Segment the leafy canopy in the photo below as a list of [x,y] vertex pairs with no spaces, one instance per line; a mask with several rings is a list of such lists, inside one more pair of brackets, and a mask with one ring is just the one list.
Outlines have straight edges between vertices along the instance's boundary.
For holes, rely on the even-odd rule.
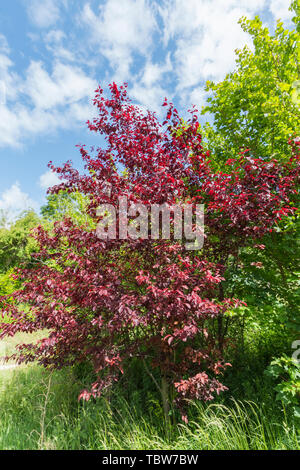
[[213,116],[213,127],[207,122],[202,130],[204,139],[212,152],[212,158],[220,168],[230,155],[235,155],[242,149],[249,148],[253,157],[275,158],[285,162],[289,157],[288,140],[293,136],[300,136],[300,31],[299,27],[300,15],[299,0],[292,2],[291,7],[295,14],[294,19],[295,29],[291,30],[285,29],[282,22],[278,21],[274,34],[270,33],[258,16],[251,20],[244,18],[240,20],[241,26],[245,32],[249,33],[253,42],[253,51],[248,46],[236,51],[236,70],[226,75],[225,79],[219,83],[207,82],[206,89],[211,95],[208,99],[208,104],[203,108],[202,114],[211,113]]
[[[68,162],[61,168],[50,167],[62,177],[62,183],[51,189],[53,193],[81,194],[85,198],[88,217],[96,224],[101,220],[96,210],[100,204],[112,204],[116,207],[117,237],[100,239],[89,223],[80,224],[70,217],[59,218],[50,229],[40,226],[34,232],[39,249],[33,256],[35,262],[33,270],[24,268],[19,274],[23,287],[16,291],[5,307],[13,320],[9,323],[3,323],[1,337],[21,331],[32,331],[47,328],[51,334],[36,345],[21,345],[16,356],[20,362],[37,360],[46,367],[57,367],[91,361],[96,379],[89,389],[82,391],[81,398],[97,397],[120,376],[133,358],[143,361],[151,376],[158,370],[161,380],[160,390],[167,414],[169,387],[173,386],[176,402],[182,408],[186,398],[209,400],[227,388],[220,381],[222,370],[228,366],[223,355],[227,342],[227,327],[222,321],[225,314],[243,303],[232,295],[225,295],[222,285],[229,258],[237,258],[240,247],[247,247],[270,231],[277,223],[278,219],[294,213],[293,199],[299,176],[299,142],[291,142],[293,153],[288,162],[281,164],[274,160],[254,159],[246,152],[227,162],[226,172],[213,169],[208,153],[203,150],[197,115],[194,110],[184,128],[176,109],[165,101],[167,112],[163,124],[150,112],[144,113],[128,99],[126,87],[111,84],[109,98],[100,87],[93,100],[99,115],[88,125],[90,130],[102,134],[107,144],[91,155],[83,145],[80,149],[87,173],[81,174]],[[119,236],[124,215],[118,208],[119,196],[127,196],[130,205],[140,203],[149,210],[151,204],[175,204],[200,203],[206,206],[205,228],[207,236],[203,253],[185,251],[185,239],[180,243],[171,236],[169,240],[136,237],[130,230],[126,239]],[[22,310],[22,305],[31,306],[31,316]],[[133,222],[137,214],[128,216]]]

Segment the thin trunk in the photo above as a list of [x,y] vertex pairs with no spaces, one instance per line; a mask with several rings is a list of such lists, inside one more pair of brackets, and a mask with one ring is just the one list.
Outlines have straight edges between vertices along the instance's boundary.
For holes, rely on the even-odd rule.
[[169,385],[166,377],[162,372],[161,385],[159,385],[159,384],[149,369],[147,365],[145,360],[143,360],[144,365],[147,373],[152,379],[157,388],[161,395],[165,420],[166,424],[169,425],[171,424],[169,411],[170,413],[170,402],[169,389]]
[[167,425],[170,424],[170,418],[169,411],[170,413],[169,393],[169,387],[168,382],[165,376],[166,375],[162,375],[161,384],[161,394],[162,398],[165,421]]
[[[218,343],[221,354],[223,351],[223,342],[224,338],[223,329],[223,314],[221,315],[219,315],[217,320],[218,328]],[[224,292],[222,283],[220,283],[219,288],[219,301],[223,301],[224,299]]]

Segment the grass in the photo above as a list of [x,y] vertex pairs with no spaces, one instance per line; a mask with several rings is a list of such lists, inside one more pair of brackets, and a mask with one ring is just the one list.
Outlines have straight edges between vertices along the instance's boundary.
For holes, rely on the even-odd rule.
[[275,415],[263,407],[253,403],[232,401],[230,405],[218,404],[203,405],[193,404],[191,412],[192,417],[188,425],[181,423],[167,430],[162,417],[159,401],[148,395],[144,407],[140,406],[144,391],[137,392],[132,396],[132,400],[125,400],[119,390],[108,399],[101,399],[84,403],[78,403],[77,396],[80,385],[75,379],[72,369],[67,369],[50,373],[35,365],[13,371],[9,379],[0,372],[0,383],[5,384],[0,393],[0,449],[74,449],[121,450],[144,449],[197,450],[234,449],[239,450],[254,449],[300,449],[300,433],[284,414]]
[[[0,370],[0,449],[47,449],[148,450],[237,450],[300,449],[300,430],[278,403],[275,403],[271,384],[266,382],[262,373],[265,366],[254,363],[252,354],[252,362],[245,358],[228,374],[227,381],[234,396],[244,398],[238,401],[232,399],[230,393],[224,394],[218,403],[204,405],[200,403],[192,404],[189,412],[190,422],[186,425],[179,418],[176,425],[166,427],[161,406],[147,375],[143,374],[143,369],[139,363],[133,364],[127,382],[121,382],[107,398],[77,403],[78,392],[85,386],[86,368],[68,368],[58,371],[50,372],[35,364],[8,370]],[[16,344],[23,342],[33,342],[48,334],[42,332],[33,335],[21,333],[0,343],[2,350],[1,355],[14,353]],[[247,370],[253,364],[255,371]]]

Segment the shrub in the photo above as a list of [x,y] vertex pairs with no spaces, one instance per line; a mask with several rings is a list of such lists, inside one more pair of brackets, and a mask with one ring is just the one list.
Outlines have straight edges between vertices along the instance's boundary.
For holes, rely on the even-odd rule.
[[[84,145],[79,147],[87,171],[82,175],[67,162],[61,169],[50,166],[64,181],[50,190],[54,194],[63,191],[83,194],[89,201],[87,209],[89,223],[79,225],[68,217],[56,222],[51,231],[39,226],[34,233],[39,247],[33,268],[20,270],[20,279],[24,281],[23,287],[14,294],[15,304],[6,306],[15,321],[3,326],[1,337],[19,332],[47,328],[51,334],[36,345],[19,345],[18,362],[38,361],[45,366],[56,368],[91,361],[97,378],[90,388],[82,391],[80,397],[87,400],[100,395],[118,379],[133,358],[140,359],[161,394],[167,419],[171,397],[183,409],[187,399],[209,400],[227,388],[218,380],[227,364],[223,358],[231,317],[224,314],[243,303],[232,296],[225,296],[222,284],[228,263],[238,258],[238,249],[261,237],[275,225],[278,219],[294,213],[292,203],[299,170],[298,142],[292,142],[295,152],[286,164],[250,158],[246,150],[238,157],[227,162],[228,172],[214,172],[210,166],[209,152],[203,152],[196,111],[192,110],[190,119],[184,124],[172,104],[164,103],[167,108],[166,120],[161,124],[155,115],[149,112],[145,114],[128,100],[126,87],[111,84],[111,98],[105,98],[102,88],[97,89],[94,103],[100,114],[87,126],[105,137],[106,146],[97,150],[96,156],[89,155]],[[134,207],[138,202],[148,209],[153,204],[177,204],[182,208],[194,203],[206,204],[206,242],[200,258],[199,250],[186,251],[185,238],[180,242],[174,239],[173,232],[168,240],[143,237],[134,224],[138,221]],[[116,235],[99,239],[96,228],[102,219],[97,210],[100,204],[110,204],[116,207]],[[124,215],[118,204],[119,197],[126,197],[130,203],[128,233],[122,235]],[[19,306],[21,302],[32,307],[32,316],[28,319]]]

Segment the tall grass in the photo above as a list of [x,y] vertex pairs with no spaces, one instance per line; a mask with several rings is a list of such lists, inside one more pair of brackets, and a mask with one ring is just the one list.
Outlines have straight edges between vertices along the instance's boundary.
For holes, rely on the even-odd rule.
[[264,405],[257,405],[250,402],[230,401],[226,406],[222,403],[206,405],[196,404],[191,405],[189,425],[179,423],[167,429],[162,418],[163,414],[159,402],[154,395],[145,396],[145,391],[136,392],[125,398],[120,387],[109,398],[83,403],[77,401],[77,396],[80,386],[71,369],[49,373],[37,366],[32,366],[10,372],[0,372],[0,445],[0,449],[76,449],[119,450],[133,449],[156,450],[167,449],[173,450],[254,449],[300,449],[300,435],[294,424],[283,414],[266,409]]

